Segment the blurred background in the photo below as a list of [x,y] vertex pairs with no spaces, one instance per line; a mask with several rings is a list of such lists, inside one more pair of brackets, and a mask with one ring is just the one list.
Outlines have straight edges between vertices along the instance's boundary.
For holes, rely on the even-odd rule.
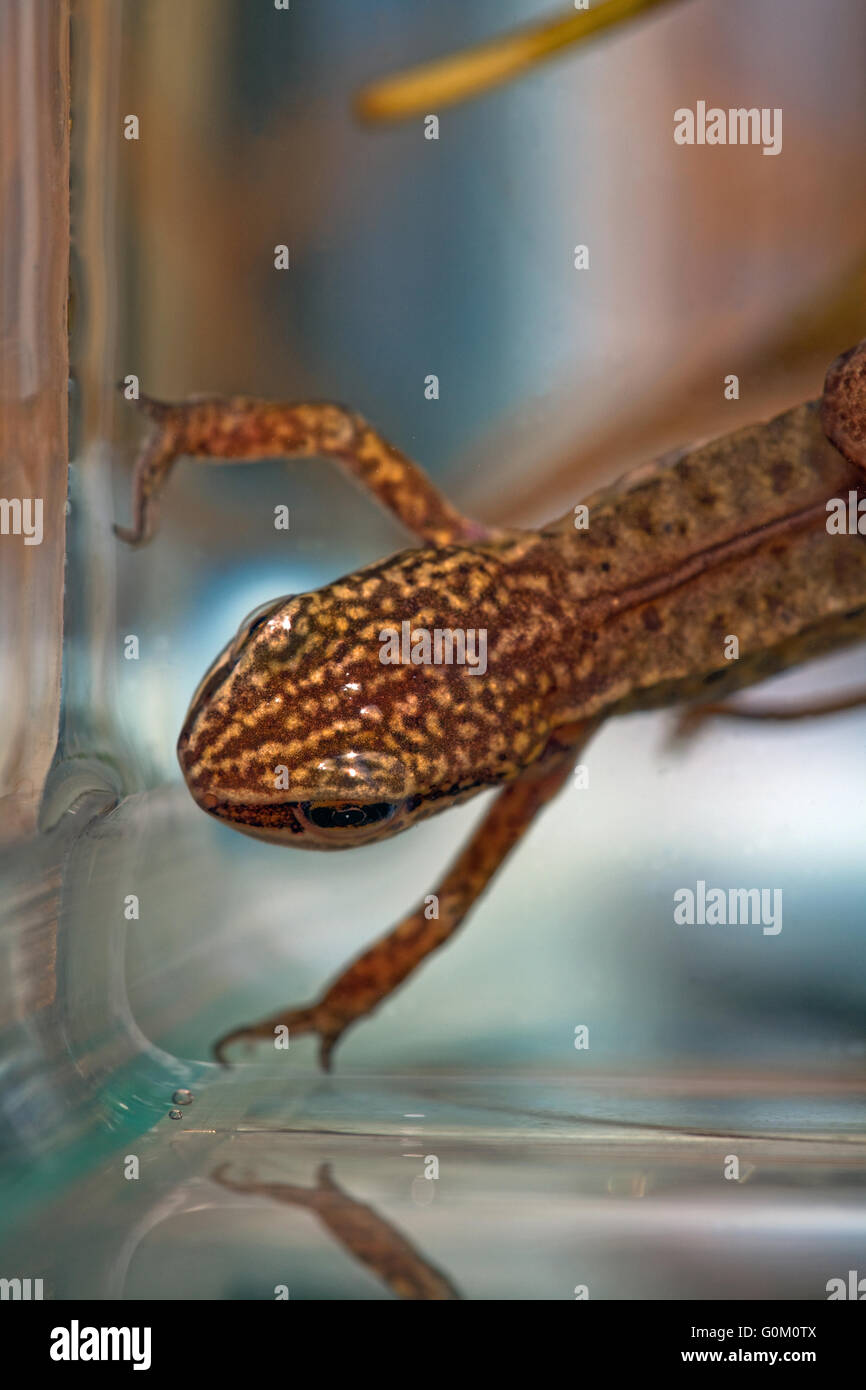
[[[114,385],[134,373],[147,393],[172,400],[197,392],[340,400],[360,410],[424,467],[458,506],[482,519],[526,526],[555,517],[634,462],[765,416],[819,392],[828,361],[864,334],[866,13],[856,0],[677,0],[476,100],[440,110],[439,140],[425,140],[422,117],[383,127],[359,122],[352,101],[364,83],[550,14],[550,0],[296,0],[286,12],[263,0],[79,0],[72,17],[72,216],[70,453],[62,707],[38,834],[14,836],[4,859],[8,972],[6,1135],[12,1150],[41,1157],[21,1188],[34,1213],[14,1249],[47,1251],[44,1200],[68,1201],[71,1155],[87,1185],[63,1248],[72,1252],[84,1219],[104,1225],[107,1245],[141,1212],[118,1218],[104,1176],[113,1144],[146,1135],[155,1175],[171,1171],[159,1217],[197,1205],[215,1145],[254,1129],[404,1136],[407,1112],[424,1111],[461,1149],[450,1232],[476,1179],[500,1214],[591,1135],[603,1154],[581,1179],[579,1231],[601,1193],[626,1204],[596,1248],[608,1296],[641,1297],[633,1264],[613,1258],[657,1234],[667,1251],[703,1212],[709,1229],[728,1219],[699,1197],[625,1238],[629,1202],[659,1187],[679,1190],[655,1148],[633,1164],[617,1147],[633,1126],[852,1140],[861,1129],[866,969],[862,947],[866,714],[796,725],[712,725],[674,752],[671,715],[640,715],[607,727],[588,752],[589,789],[569,788],[543,816],[460,935],[339,1050],[335,1080],[319,1081],[308,1039],[278,1061],[259,1057],[217,1077],[209,1046],[225,1030],[305,999],[428,891],[485,808],[480,800],[391,842],[327,859],[256,843],[205,819],[182,787],[173,748],[190,696],[207,666],[252,606],[283,593],[306,591],[408,544],[397,525],[326,463],[178,464],[152,545],[132,553],[111,532],[128,518],[140,419]],[[783,152],[676,146],[672,112],[696,104],[783,108]],[[674,927],[672,893],[696,883],[783,889],[784,929]],[[797,1227],[823,1182],[831,1205],[859,1183],[861,1159],[814,1151],[817,1167],[775,1207],[773,1193],[795,1150],[766,1167],[768,1188],[742,1229]],[[791,674],[747,698],[757,703],[836,693],[863,682],[863,648]],[[109,1256],[73,1273],[70,1252],[55,1261],[55,1287],[137,1298],[157,1283],[153,1270],[127,1285]],[[482,1146],[495,1137],[543,1135],[566,1146],[503,1174]],[[572,1297],[553,1280],[524,1289],[492,1274],[509,1263],[508,1244],[472,1276],[486,1297]],[[757,1251],[745,1234],[726,1283],[716,1262],[697,1296],[759,1297],[736,1280]],[[181,1143],[165,1114],[180,1083],[213,1097]],[[200,1258],[185,1297],[256,1297],[253,1275],[201,1283]],[[778,1296],[809,1297],[815,1266],[792,1293],[777,1250],[761,1268]],[[367,1183],[380,1183],[379,1159],[362,1146],[347,1159]],[[666,1296],[686,1297],[690,1276],[671,1254]],[[321,1273],[305,1296],[353,1296]],[[558,1222],[557,1178],[537,1229]],[[290,531],[273,530],[275,505],[291,507]],[[29,714],[12,695],[7,737]],[[739,374],[740,400],[723,399],[726,374]],[[589,246],[590,270],[574,269],[575,244]],[[575,1026],[589,1027],[589,1051],[574,1050]],[[423,1205],[394,1177],[409,1215]],[[123,659],[127,635],[139,637],[140,659]],[[139,897],[140,919],[123,918],[127,895]],[[279,244],[290,248],[290,269],[273,268]],[[428,374],[439,376],[439,400],[424,399]],[[127,116],[138,117],[139,139],[122,138]]]

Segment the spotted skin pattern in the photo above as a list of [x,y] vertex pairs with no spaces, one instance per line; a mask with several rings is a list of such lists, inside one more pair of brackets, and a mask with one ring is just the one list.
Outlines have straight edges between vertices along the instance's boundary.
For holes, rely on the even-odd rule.
[[[236,1040],[271,1037],[278,1026],[319,1035],[323,1066],[348,1026],[367,1015],[455,930],[542,807],[563,786],[582,748],[610,715],[670,705],[719,707],[718,698],[817,655],[866,636],[866,537],[827,533],[827,500],[866,492],[866,342],[831,365],[822,399],[644,467],[587,499],[589,526],[578,530],[572,513],[537,531],[493,531],[456,513],[418,468],[357,415],[331,404],[279,405],[245,398],[192,400],[173,406],[142,399],[155,425],[136,467],[132,528],[117,533],[136,545],[153,534],[156,501],[177,456],[241,460],[273,455],[333,457],[423,542],[311,593],[285,597],[251,616],[204,676],[177,743],[180,763],[193,798],[213,817],[268,840],[319,849],[349,848],[392,835],[485,789],[500,789],[487,815],[436,890],[438,918],[423,903],[347,968],[318,1001],[230,1033],[217,1044],[218,1057]],[[387,664],[380,659],[384,632],[419,629],[486,632],[487,668],[483,675],[467,664]],[[725,655],[728,634],[739,640],[739,660]]]

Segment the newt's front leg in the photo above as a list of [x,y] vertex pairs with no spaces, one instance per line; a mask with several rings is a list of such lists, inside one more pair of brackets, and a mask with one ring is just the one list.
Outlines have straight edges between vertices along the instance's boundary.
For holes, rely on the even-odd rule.
[[343,1248],[360,1263],[366,1266],[401,1299],[433,1301],[457,1300],[461,1295],[451,1281],[422,1255],[402,1234],[371,1207],[356,1200],[341,1189],[334,1179],[329,1164],[319,1166],[316,1187],[309,1188],[283,1183],[265,1183],[255,1179],[231,1178],[227,1174],[228,1165],[223,1164],[211,1174],[212,1180],[235,1192],[258,1195],[287,1204],[300,1206],[314,1212]]
[[454,934],[506,858],[532,824],[539,811],[566,783],[579,753],[599,724],[596,720],[571,729],[567,746],[560,742],[498,794],[489,811],[437,888],[438,917],[429,917],[422,904],[346,968],[316,1003],[282,1012],[255,1025],[237,1029],[221,1038],[214,1048],[218,1059],[224,1061],[227,1047],[237,1041],[274,1036],[276,1028],[288,1027],[290,1036],[314,1032],[320,1039],[320,1063],[329,1071],[335,1046],[348,1027],[372,1013],[426,958]]
[[478,541],[492,534],[483,525],[461,515],[434,486],[420,468],[379,434],[361,415],[332,403],[274,403],[246,397],[192,399],[178,404],[163,403],[142,395],[137,404],[153,421],[152,431],[137,459],[133,485],[133,525],[114,529],[119,538],[135,546],[146,543],[154,535],[158,499],[177,459],[185,455],[214,460],[250,461],[270,457],[331,457],[339,462],[414,534],[433,544]]

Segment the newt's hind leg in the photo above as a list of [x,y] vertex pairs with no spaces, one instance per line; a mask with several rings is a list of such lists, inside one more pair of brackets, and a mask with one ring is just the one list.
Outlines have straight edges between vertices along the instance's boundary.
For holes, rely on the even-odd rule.
[[454,509],[418,466],[387,441],[363,417],[333,403],[272,403],[247,397],[191,399],[177,404],[162,403],[141,395],[138,404],[154,423],[138,458],[133,481],[133,522],[130,528],[114,527],[119,538],[135,546],[147,542],[155,531],[157,502],[177,458],[186,455],[213,460],[249,461],[270,457],[329,457],[337,460],[416,536],[435,545],[483,540],[494,533]]
[[501,865],[534,821],[535,816],[568,780],[577,756],[599,724],[595,720],[571,729],[567,748],[558,744],[499,793],[487,814],[435,891],[439,916],[429,918],[422,904],[346,968],[314,1004],[281,1012],[257,1024],[228,1033],[215,1046],[216,1057],[224,1062],[226,1049],[236,1041],[273,1037],[277,1028],[287,1027],[291,1037],[310,1032],[319,1035],[321,1065],[329,1071],[334,1048],[346,1029],[370,1014],[432,953],[452,937]]

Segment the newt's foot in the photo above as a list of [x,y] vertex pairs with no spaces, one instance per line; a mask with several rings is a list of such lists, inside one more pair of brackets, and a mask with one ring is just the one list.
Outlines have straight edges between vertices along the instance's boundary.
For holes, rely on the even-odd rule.
[[334,1049],[345,1030],[353,1020],[338,1016],[323,1000],[315,1004],[276,1015],[257,1024],[239,1028],[224,1035],[214,1045],[214,1055],[221,1064],[228,1065],[226,1050],[236,1042],[249,1042],[267,1037],[273,1043],[278,1029],[287,1029],[289,1043],[297,1036],[307,1033],[318,1034],[320,1039],[319,1060],[323,1070],[330,1071]]
[[136,548],[144,544],[147,538],[144,534],[143,531],[125,527],[115,523],[112,529],[118,539],[132,547]]

